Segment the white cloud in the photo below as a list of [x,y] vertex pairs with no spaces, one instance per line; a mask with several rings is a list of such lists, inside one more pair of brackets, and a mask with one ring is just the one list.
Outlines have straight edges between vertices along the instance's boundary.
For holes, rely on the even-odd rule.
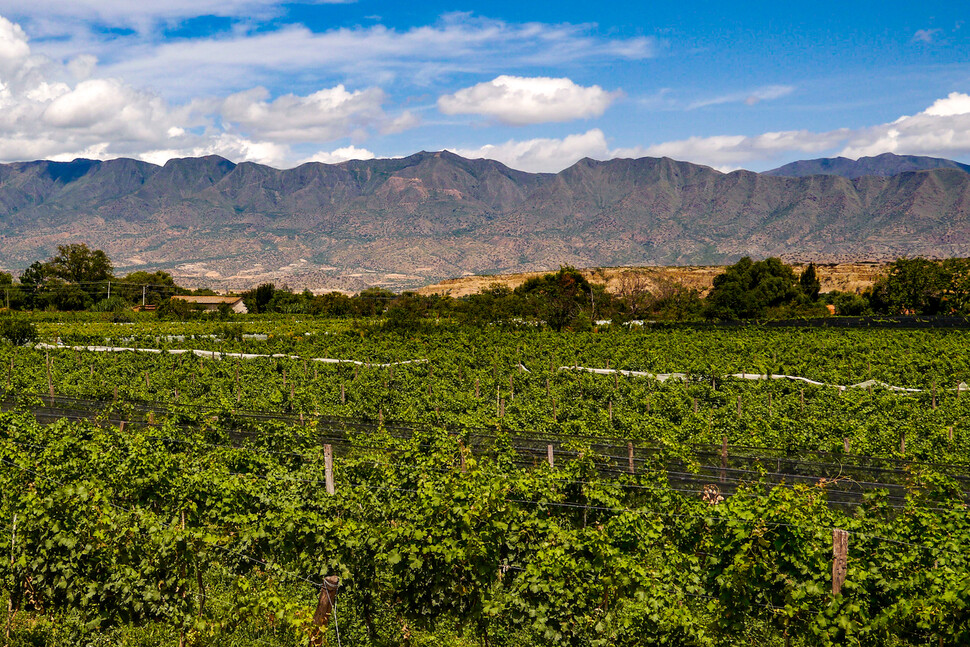
[[551,122],[558,122],[600,116],[618,96],[619,92],[607,92],[597,85],[586,87],[578,85],[568,78],[526,77],[503,75],[489,81],[459,90],[453,94],[441,96],[438,100],[438,107],[445,115],[472,114],[486,116],[511,125],[524,125]]
[[[65,25],[78,20],[96,20],[110,25],[148,29],[156,23],[168,23],[189,18],[205,16],[234,17],[272,16],[280,13],[281,2],[277,0],[162,0],[154,2],[133,2],[129,0],[72,0],[68,2],[61,0],[32,0],[29,7],[29,15],[39,15],[47,25]],[[27,8],[21,0],[0,0],[0,13],[19,16],[27,13]],[[314,4],[340,4],[354,0],[308,0]]]
[[241,30],[212,37],[143,44],[108,42],[92,44],[107,73],[161,90],[169,96],[231,90],[257,84],[268,85],[279,79],[279,74],[326,70],[328,74],[353,79],[358,83],[385,84],[401,76],[416,84],[428,84],[438,78],[457,73],[487,73],[537,65],[548,59],[550,64],[562,65],[569,62],[619,59],[638,60],[655,56],[659,45],[651,38],[611,39],[591,35],[592,25],[513,24],[462,14],[451,14],[435,24],[400,30],[374,25],[315,32],[301,25],[289,25],[273,30]]
[[923,112],[923,114],[933,116],[949,116],[960,115],[970,113],[970,95],[957,92],[952,92],[945,98],[936,100],[932,105]]
[[327,164],[334,164],[351,160],[367,160],[375,158],[375,154],[367,149],[360,148],[350,145],[350,146],[339,148],[331,152],[321,151],[302,161],[305,162],[319,162]]
[[562,139],[550,138],[540,138],[523,141],[510,140],[502,144],[485,146],[475,149],[450,148],[453,153],[469,158],[485,158],[497,160],[515,169],[534,172],[557,172],[585,157],[604,159],[612,156],[604,134],[600,129],[591,129],[585,133],[570,135]]
[[915,32],[912,38],[913,42],[932,43],[937,35],[943,31],[938,28],[932,28],[930,29],[920,29]]
[[792,86],[784,85],[768,85],[751,91],[743,92],[731,93],[708,99],[696,101],[688,105],[688,109],[695,109],[715,105],[719,105],[729,103],[738,103],[742,102],[748,105],[754,105],[762,101],[768,100],[772,100],[784,97],[792,93],[796,89]]
[[221,107],[222,118],[256,136],[278,141],[303,142],[330,141],[352,135],[364,138],[369,128],[382,128],[393,123],[381,107],[386,95],[378,88],[349,92],[342,84],[333,88],[321,90],[305,97],[288,94],[267,102],[270,93],[264,88],[256,88],[227,97]]
[[[383,111],[384,92],[377,87],[353,92],[341,85],[304,96],[290,94],[270,100],[268,91],[260,87],[223,98],[198,99],[181,105],[172,104],[153,92],[137,89],[121,79],[101,77],[94,57],[76,57],[62,65],[33,53],[23,29],[0,16],[0,160],[135,157],[158,163],[173,157],[219,154],[237,161],[254,161],[284,167],[297,161],[289,144],[329,142],[344,139],[364,139],[374,132],[399,132],[418,123],[409,112],[393,117]],[[373,154],[351,146],[337,151],[349,155]]]

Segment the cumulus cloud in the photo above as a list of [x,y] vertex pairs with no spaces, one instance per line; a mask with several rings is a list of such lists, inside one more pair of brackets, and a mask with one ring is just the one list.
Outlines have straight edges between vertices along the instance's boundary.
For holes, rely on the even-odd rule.
[[912,116],[903,116],[890,123],[857,130],[852,132],[842,154],[855,157],[890,152],[901,154],[961,156],[970,153],[970,95],[953,91],[945,98],[936,101],[924,111]]
[[[393,116],[383,110],[384,93],[378,87],[352,91],[341,85],[304,96],[289,94],[270,100],[269,91],[259,87],[220,99],[194,100],[184,104],[172,104],[153,92],[138,89],[118,78],[99,77],[97,62],[92,56],[75,57],[63,65],[33,53],[23,28],[0,16],[0,160],[98,158],[129,156],[159,163],[173,157],[218,154],[240,161],[249,160],[280,166],[296,162],[291,145],[337,141],[341,139],[364,139],[374,132],[400,131],[417,124],[410,113]],[[342,149],[347,155],[369,152],[351,147]]]
[[607,92],[597,85],[586,87],[578,85],[568,78],[526,77],[503,75],[492,80],[459,90],[453,94],[441,96],[438,100],[439,110],[448,115],[469,114],[486,116],[511,125],[524,125],[551,122],[558,122],[600,116],[621,93]]
[[473,149],[455,148],[450,150],[459,155],[469,158],[485,158],[497,160],[515,169],[536,172],[557,172],[585,157],[604,159],[610,157],[611,153],[604,133],[598,129],[592,129],[584,133],[571,135],[561,139],[553,138],[539,138],[522,141],[510,140],[502,144],[485,146]]
[[307,141],[329,141],[350,135],[365,136],[368,128],[382,128],[393,123],[381,107],[386,97],[381,89],[375,88],[350,92],[342,84],[333,88],[321,90],[308,96],[288,94],[267,102],[269,91],[261,87],[234,94],[226,98],[221,108],[221,114],[224,120],[240,126],[256,136],[274,140],[298,142]]

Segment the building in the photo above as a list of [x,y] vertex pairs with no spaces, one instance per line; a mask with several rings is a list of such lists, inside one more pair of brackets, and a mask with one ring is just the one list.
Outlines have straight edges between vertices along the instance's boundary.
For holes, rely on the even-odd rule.
[[192,296],[178,295],[171,298],[175,299],[182,300],[192,304],[200,305],[206,311],[212,312],[218,310],[221,304],[226,304],[236,313],[245,315],[248,311],[241,297],[235,296]]

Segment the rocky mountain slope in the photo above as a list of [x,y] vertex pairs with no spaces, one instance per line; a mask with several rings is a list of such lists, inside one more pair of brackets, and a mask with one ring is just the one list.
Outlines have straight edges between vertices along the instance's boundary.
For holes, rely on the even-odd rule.
[[265,280],[318,290],[357,289],[380,283],[396,289],[464,275],[546,270],[566,263],[581,267],[626,265],[721,264],[745,256],[780,255],[790,260],[887,260],[901,255],[970,256],[970,174],[954,167],[851,179],[835,175],[784,177],[741,171],[724,174],[708,167],[662,158],[583,160],[557,174],[526,174],[490,160],[468,160],[448,152],[420,153],[405,158],[347,162],[334,165],[313,163],[286,170],[210,157],[173,160],[161,167],[131,160],[17,163],[0,166],[0,267],[16,270],[51,254],[59,243],[82,242],[107,250],[122,273],[140,268],[168,270],[188,284],[244,288]]
[[875,176],[888,177],[905,172],[949,168],[970,172],[970,166],[946,159],[922,156],[902,155],[884,153],[877,156],[861,158],[854,160],[843,157],[796,161],[766,172],[765,175],[795,177],[804,177],[814,175],[836,175],[853,179],[865,176]]

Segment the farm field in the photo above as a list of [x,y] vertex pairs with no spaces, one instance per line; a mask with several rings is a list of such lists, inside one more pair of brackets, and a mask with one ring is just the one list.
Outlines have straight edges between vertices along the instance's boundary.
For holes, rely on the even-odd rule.
[[[99,644],[306,645],[325,576],[340,576],[336,607],[321,638],[326,644],[581,645],[722,645],[965,644],[967,640],[970,448],[970,340],[963,330],[609,327],[589,332],[556,332],[527,325],[471,327],[433,321],[404,333],[361,322],[254,316],[234,321],[161,322],[152,317],[120,324],[86,315],[40,317],[37,345],[0,345],[2,499],[0,549],[10,644]],[[842,536],[849,538],[844,561],[832,555]]]

